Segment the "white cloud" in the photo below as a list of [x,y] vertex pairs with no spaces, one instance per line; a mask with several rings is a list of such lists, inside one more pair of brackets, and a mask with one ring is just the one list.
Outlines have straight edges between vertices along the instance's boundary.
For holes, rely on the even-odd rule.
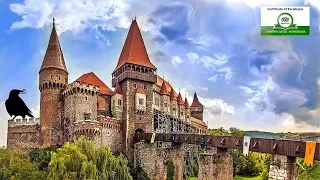
[[229,80],[232,78],[233,73],[230,67],[224,67],[220,69],[216,72],[219,72],[221,77],[222,75],[225,79],[226,80],[228,81]]
[[176,67],[176,65],[181,63],[184,61],[178,56],[173,56],[171,62],[172,60],[172,62]]
[[217,74],[213,76],[208,79],[209,81],[216,82],[218,77],[218,75]]
[[255,91],[248,87],[244,86],[239,86],[240,89],[244,91],[245,95],[250,95],[254,93],[255,93]]
[[40,1],[34,0],[25,0],[24,3],[14,3],[9,6],[11,11],[19,15],[22,19],[13,23],[10,29],[13,30],[28,27],[39,29],[44,27],[47,25],[52,23],[52,18],[55,17],[58,31],[59,34],[66,31],[70,31],[76,34],[83,31],[88,28],[96,29],[100,28],[104,30],[114,31],[118,28],[128,28],[132,19],[136,14],[139,21],[139,25],[142,30],[151,32],[158,27],[153,27],[151,23],[148,23],[148,15],[153,12],[156,6],[151,6],[144,3],[129,2],[125,0],[109,0],[111,1],[99,0],[94,1],[88,0],[78,1],[68,0],[60,1],[44,0]]
[[10,117],[6,110],[5,103],[6,102],[1,102],[0,105],[0,123],[1,121],[0,132],[1,136],[0,137],[0,146],[6,146],[7,138],[7,131],[8,121],[10,118]]
[[223,65],[227,63],[228,63],[228,57],[224,55],[213,55],[212,57],[208,56],[199,57],[199,55],[193,52],[190,52],[186,54],[186,55],[188,59],[191,63],[191,64],[198,63],[202,63],[205,68],[214,70],[218,68],[218,67]]

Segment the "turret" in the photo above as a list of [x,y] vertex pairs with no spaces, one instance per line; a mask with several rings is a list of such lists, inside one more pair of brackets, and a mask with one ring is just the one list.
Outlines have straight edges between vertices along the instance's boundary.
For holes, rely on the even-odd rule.
[[39,72],[39,79],[40,101],[40,120],[42,135],[41,145],[44,147],[63,143],[60,137],[56,134],[60,134],[56,130],[60,129],[61,122],[63,110],[63,105],[61,97],[61,91],[67,86],[68,82],[68,74],[66,66],[60,44],[58,36],[56,31],[54,19],[53,20],[53,26],[47,49]]
[[185,120],[188,124],[189,123],[191,122],[190,109],[188,101],[186,95],[185,98],[185,102],[184,100],[185,110]]
[[170,97],[166,88],[165,82],[163,79],[163,82],[161,86],[160,93],[160,108],[161,106],[160,111],[161,111],[166,114],[169,114],[170,112]]
[[182,120],[185,120],[185,107],[184,103],[182,99],[182,97],[180,93],[180,91],[177,98],[178,110],[178,118]]
[[190,112],[191,110],[191,116],[197,119],[202,120],[203,120],[203,105],[199,102],[196,92],[194,95],[193,103],[192,101]]
[[114,93],[111,98],[111,111],[114,118],[119,121],[122,121],[123,107],[123,97],[121,88],[119,83],[116,83],[116,87],[115,88]]
[[178,118],[178,108],[177,99],[177,95],[173,88],[171,88],[170,97],[171,114],[171,116],[172,116],[176,118]]

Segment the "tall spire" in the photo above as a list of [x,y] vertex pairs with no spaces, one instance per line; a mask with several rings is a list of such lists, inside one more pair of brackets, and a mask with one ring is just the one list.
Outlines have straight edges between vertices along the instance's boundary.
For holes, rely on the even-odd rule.
[[188,109],[189,107],[189,105],[186,94],[185,96],[185,101],[184,105],[185,103],[185,108]]
[[171,100],[176,100],[177,95],[173,88],[171,88],[170,97]]
[[49,41],[45,55],[41,66],[40,71],[47,68],[54,68],[61,69],[67,72],[67,70],[63,55],[60,44],[58,36],[56,31],[55,24],[55,20],[53,17],[53,26]]
[[160,91],[160,95],[167,95],[167,93],[168,93],[166,88],[165,81],[163,80]]
[[193,103],[192,101],[191,107],[203,107],[203,105],[199,102],[196,92],[194,95]]
[[156,69],[156,68],[151,62],[148,55],[142,36],[136,20],[133,20],[128,33],[126,40],[119,58],[118,63],[113,73],[125,64],[128,63],[139,65],[151,68]]
[[179,92],[177,100],[178,105],[183,105],[184,103],[182,99],[182,97],[180,93],[180,89]]

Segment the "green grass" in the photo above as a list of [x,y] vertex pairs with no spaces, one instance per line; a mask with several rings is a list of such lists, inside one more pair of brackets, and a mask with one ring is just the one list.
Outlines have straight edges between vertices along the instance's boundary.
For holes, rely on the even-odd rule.
[[236,176],[232,179],[235,180],[261,180],[261,178],[259,176],[255,177],[248,177],[240,176]]
[[189,177],[185,180],[198,180],[198,178],[196,177]]

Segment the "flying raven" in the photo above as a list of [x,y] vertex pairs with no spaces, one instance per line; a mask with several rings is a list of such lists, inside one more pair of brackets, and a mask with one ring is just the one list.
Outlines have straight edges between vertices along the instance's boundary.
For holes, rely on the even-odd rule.
[[19,96],[19,94],[25,94],[26,92],[26,90],[25,89],[21,90],[14,89],[10,91],[9,96],[5,103],[7,111],[12,118],[12,115],[14,115],[14,119],[19,115],[25,118],[26,115],[30,117],[34,117],[29,109],[24,102]]

